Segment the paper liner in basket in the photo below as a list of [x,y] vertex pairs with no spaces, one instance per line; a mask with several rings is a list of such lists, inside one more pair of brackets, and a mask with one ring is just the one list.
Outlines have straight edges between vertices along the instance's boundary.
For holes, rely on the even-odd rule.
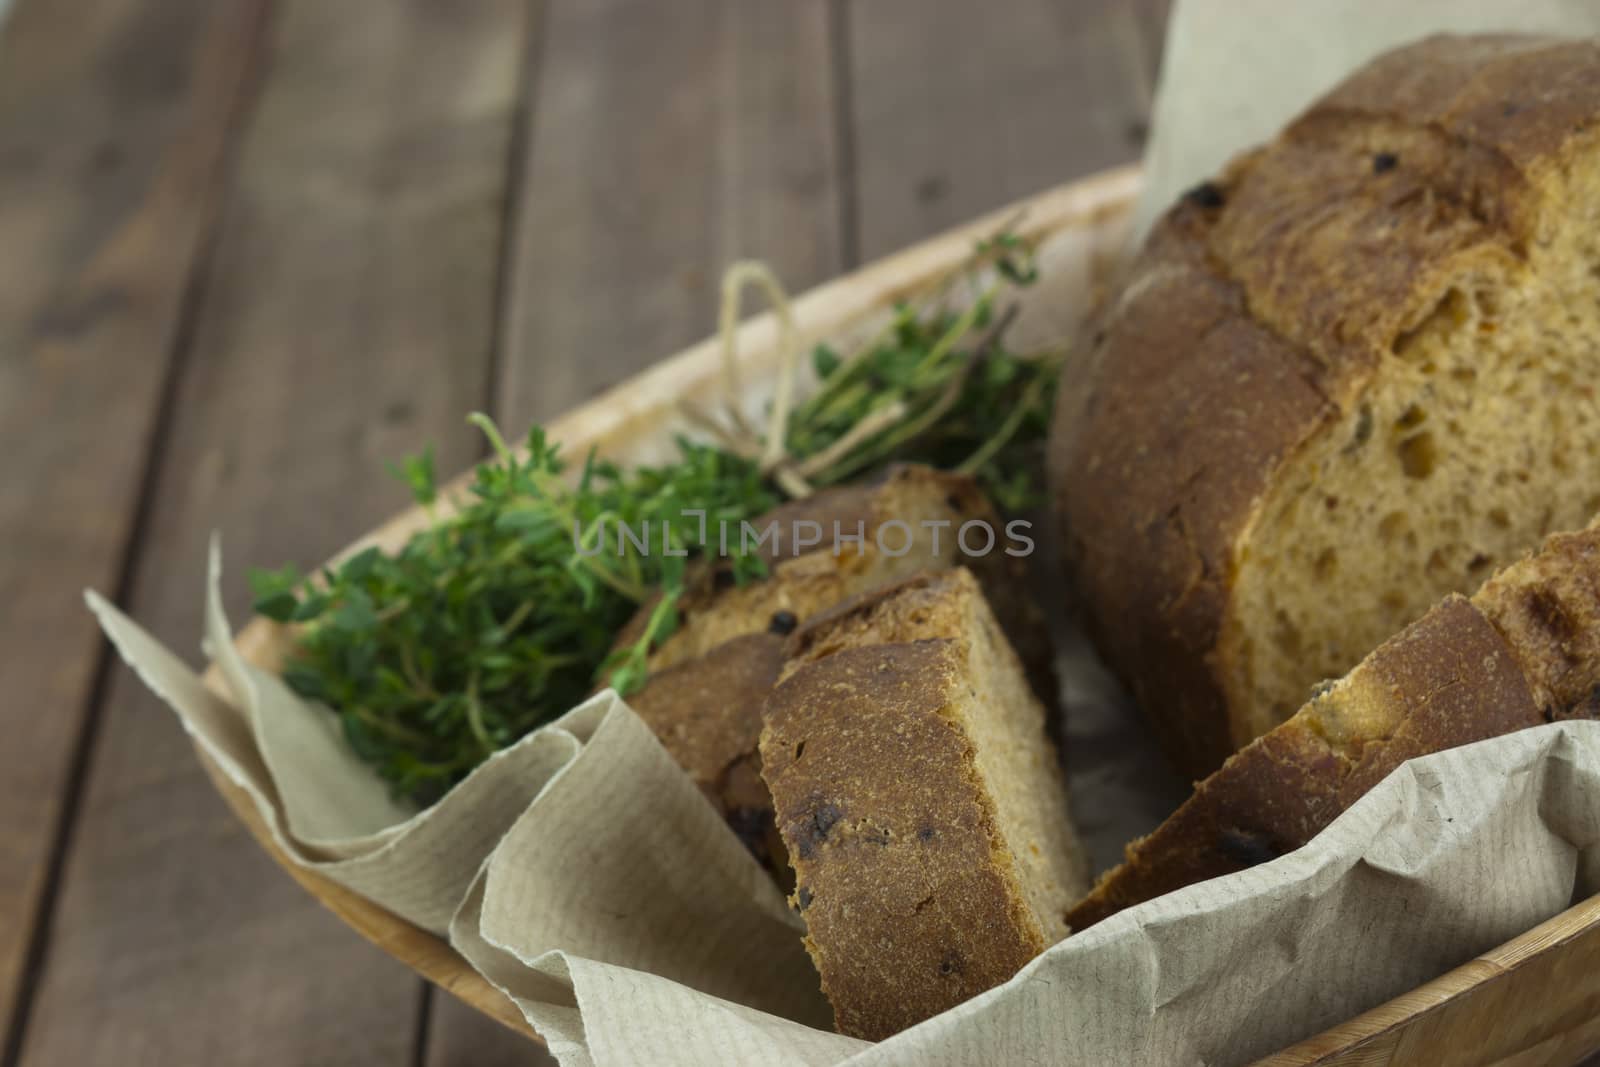
[[230,681],[236,704],[212,693],[188,667],[100,598],[90,601],[117,648],[206,750],[250,795],[288,855],[450,939],[468,960],[509,995],[565,1064],[763,1064],[1240,1063],[1354,1015],[1514,936],[1600,887],[1600,723],[1545,726],[1411,762],[1373,790],[1306,847],[1270,864],[1184,890],[1130,910],[1050,949],[1005,985],[876,1046],[833,1034],[793,917],[774,886],[633,712],[610,692],[598,696],[494,758],[427,812],[412,815],[392,806],[373,772],[349,761],[328,716],[234,654],[216,596],[220,567],[212,552],[206,642]]
[[[330,712],[298,697],[276,676],[245,661],[235,648],[220,602],[220,549],[212,542],[207,586],[205,647],[227,680],[231,701],[211,691],[193,670],[104,599],[91,592],[87,600],[110,640],[147,686],[174,709],[184,727],[230,779],[246,791],[285,855],[427,929],[443,934],[482,868],[485,890],[478,895],[483,937],[507,945],[520,962],[557,947],[598,960],[648,968],[706,991],[809,1023],[827,1025],[829,1013],[800,940],[801,924],[771,880],[637,716],[611,690],[601,693],[489,759],[430,808],[418,813],[393,802],[387,786],[349,750]],[[514,823],[516,848],[495,850]]]
[[[530,903],[506,914],[504,900],[516,896],[522,869],[548,866],[552,836],[531,814],[513,827],[469,895],[450,932],[456,948],[515,1001],[564,1065],[694,1067],[706,1064],[767,1064],[778,1067],[1042,1064],[1241,1065],[1396,996],[1549,918],[1600,887],[1600,724],[1583,722],[1542,727],[1412,761],[1370,792],[1306,847],[1269,864],[1189,888],[1128,910],[1048,950],[1006,984],[875,1046],[723,1000],[702,990],[739,989],[740,976],[705,951],[698,924],[661,926],[630,962],[625,945],[598,933],[612,960],[598,963],[572,944],[557,952]],[[705,904],[673,894],[671,855],[656,853],[640,873],[668,880],[642,909],[663,916]]]
[[204,646],[226,677],[232,701],[210,690],[190,667],[96,593],[87,593],[88,603],[111,642],[148,687],[173,708],[185,728],[225,774],[248,794],[284,854],[426,929],[443,932],[483,859],[547,780],[576,755],[581,743],[561,721],[492,756],[437,804],[420,813],[393,800],[385,783],[355,756],[338,731],[335,717],[297,697],[278,677],[245,662],[234,647],[220,601],[220,550],[213,540],[207,586]]

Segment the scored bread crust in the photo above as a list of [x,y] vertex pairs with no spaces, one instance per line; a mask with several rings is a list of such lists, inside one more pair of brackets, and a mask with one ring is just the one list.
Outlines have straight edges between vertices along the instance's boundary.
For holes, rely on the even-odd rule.
[[[1159,222],[1082,358],[1069,364],[1060,390],[1050,451],[1051,476],[1067,570],[1101,653],[1152,717],[1167,751],[1190,772],[1203,776],[1264,728],[1261,713],[1227,690],[1239,654],[1227,641],[1237,556],[1276,473],[1318,431],[1353,410],[1388,354],[1438,306],[1454,280],[1481,263],[1523,259],[1536,231],[1539,199],[1600,115],[1600,46],[1592,41],[1494,36],[1435,37],[1381,57],[1329,93],[1269,145],[1237,159],[1218,180],[1195,188]],[[1405,166],[1394,170],[1379,148],[1403,142]]]
[[1138,902],[1275,858],[1304,844],[1405,760],[1547,722],[1600,715],[1600,526],[1548,538],[1537,552],[1494,576],[1469,600],[1453,594],[1377,649],[1343,679],[1329,685],[1288,721],[1248,745],[1197,786],[1194,795],[1152,834],[1129,845],[1124,863],[1107,873],[1067,917],[1074,929],[1082,929]]

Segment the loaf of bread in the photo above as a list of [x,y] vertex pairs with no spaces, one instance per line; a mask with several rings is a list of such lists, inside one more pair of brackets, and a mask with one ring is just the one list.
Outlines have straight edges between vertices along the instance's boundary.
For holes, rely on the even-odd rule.
[[1173,756],[1198,776],[1293,713],[1319,680],[1339,675],[1449,592],[1467,592],[1552,530],[1578,528],[1600,501],[1600,57],[1600,42],[1496,36],[1435,37],[1380,57],[1326,95],[1273,141],[1186,195],[1157,226],[1082,357],[1065,372],[1053,430],[1051,473],[1068,571],[1100,651],[1153,718]]
[[1045,731],[1045,713],[972,574],[959,568],[920,576],[852,600],[808,623],[793,638],[781,682],[766,700],[760,744],[762,767],[797,880],[791,901],[807,922],[806,942],[842,1033],[881,1039],[1007,980],[1048,945],[1066,935],[1065,910],[1086,888],[1086,866],[1071,825],[1058,757]]
[[[772,821],[771,802],[759,777],[760,704],[779,675],[783,639],[805,619],[856,594],[918,572],[966,564],[978,575],[1011,639],[1021,651],[1036,688],[1053,708],[1055,691],[1049,634],[1025,579],[1025,559],[1008,553],[1004,524],[974,479],[917,465],[897,465],[872,484],[831,489],[782,506],[753,525],[779,529],[782,541],[765,543],[763,550],[771,571],[767,579],[738,587],[725,566],[701,569],[680,603],[681,625],[650,657],[647,685],[626,699],[756,855],[785,882],[789,872]],[[993,549],[976,555],[963,551],[960,526],[973,521],[988,523],[995,533]],[[821,542],[796,557],[789,552],[795,522],[815,522],[823,531]],[[834,523],[847,535],[865,531],[860,543],[842,541],[834,553]],[[650,609],[645,608],[618,640],[632,642]],[[966,541],[976,554],[988,541],[975,531]],[[884,523],[905,524],[885,533],[881,551],[876,533]]]
[[1600,713],[1600,525],[1578,533],[1552,535],[1537,553],[1497,574],[1469,600],[1453,594],[1380,646],[1345,677],[1327,686],[1295,715],[1242,750],[1198,786],[1192,798],[1149,836],[1129,845],[1125,862],[1110,872],[1068,916],[1075,929],[1086,927],[1121,909],[1190,884],[1272,859],[1305,843],[1406,759],[1547,722]]

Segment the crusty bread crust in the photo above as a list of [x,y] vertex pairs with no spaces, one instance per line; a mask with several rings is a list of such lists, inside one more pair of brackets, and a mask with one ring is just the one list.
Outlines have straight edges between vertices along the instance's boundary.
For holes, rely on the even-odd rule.
[[[1600,43],[1498,36],[1436,37],[1380,58],[1327,95],[1270,145],[1240,158],[1218,179],[1192,191],[1159,223],[1082,358],[1069,364],[1060,392],[1049,459],[1067,569],[1102,654],[1154,720],[1173,758],[1196,775],[1207,773],[1259,731],[1260,718],[1227,697],[1226,681],[1235,652],[1225,640],[1238,547],[1247,536],[1264,492],[1282,466],[1321,427],[1351,411],[1393,347],[1437,307],[1452,280],[1478,263],[1522,258],[1539,235],[1535,207],[1580,140],[1592,138],[1600,108]],[[1375,151],[1403,140],[1406,166],[1392,173]]]
[[[1016,656],[1002,645],[987,652],[985,633],[996,633],[975,581],[961,569],[921,575],[859,596],[814,619],[791,639],[782,679],[765,702],[760,758],[798,883],[791,900],[807,922],[806,941],[842,1033],[882,1039],[1005,981],[1065,930],[1060,916],[1085,885],[1056,754],[1044,733],[1043,708],[1027,696]],[[1031,896],[1016,848],[1026,839],[1017,825],[1003,824],[1005,808],[986,775],[975,717],[1001,714],[989,699],[972,703],[974,693],[989,693],[978,662],[985,657],[1013,679],[1032,713],[1020,712],[1003,742],[1040,753],[1046,773],[1025,785],[1066,868],[1038,896]],[[1030,900],[1043,901],[1048,914],[1039,914]]]
[[1296,715],[1228,759],[1179,810],[1150,835],[1129,845],[1124,863],[1107,874],[1067,918],[1079,930],[1127,907],[1193,883],[1249,867],[1299,847],[1407,759],[1559,719],[1600,717],[1600,526],[1593,525],[1581,532],[1552,535],[1538,551],[1490,579],[1470,600],[1453,595],[1374,651],[1349,674],[1320,693]]
[[[807,924],[806,940],[842,1033],[880,1039],[1007,979],[1046,945],[1017,887],[991,859],[998,836],[991,813],[971,786],[973,755],[965,735],[941,712],[949,703],[949,687],[959,683],[960,664],[946,640],[907,645],[847,649],[828,658],[826,671],[802,672],[780,685],[769,700],[768,726],[762,745],[764,776],[772,789],[797,876],[796,904]],[[859,878],[849,854],[873,849],[869,878]],[[884,790],[883,771],[892,767],[906,789]],[[819,777],[831,783],[825,796],[810,784]],[[805,774],[791,773],[799,757],[805,759]],[[904,936],[910,922],[927,936]]]
[[1548,720],[1600,717],[1600,584],[1600,525],[1592,524],[1581,532],[1552,535],[1537,553],[1494,576],[1473,596],[1473,603],[1507,638],[1529,683],[1534,699]]
[[[1025,665],[1037,693],[1048,703],[1055,701],[1053,650],[1042,614],[1029,589],[1026,559],[1005,553],[1004,521],[973,477],[917,464],[890,464],[872,481],[825,489],[805,499],[786,502],[751,524],[762,530],[774,524],[785,531],[780,553],[771,552],[770,545],[757,546],[773,573],[768,580],[737,588],[726,566],[694,566],[679,605],[680,629],[650,656],[651,669],[662,669],[705,653],[729,637],[766,630],[775,608],[795,606],[803,618],[863,589],[858,576],[885,561],[872,559],[875,534],[881,524],[897,520],[915,527],[924,520],[951,523],[937,534],[940,558],[931,559],[932,538],[900,560],[900,576],[932,566],[965,565],[977,577]],[[996,547],[986,555],[972,556],[962,551],[956,529],[964,521],[986,522],[996,532]],[[796,557],[788,548],[788,531],[796,521],[814,521],[824,529],[823,542]],[[654,604],[645,604],[619,633],[615,645],[625,646],[638,638]],[[837,557],[832,550],[832,532],[835,522],[847,536],[863,530],[867,551],[859,553],[847,542]],[[898,531],[891,542],[902,543]]]

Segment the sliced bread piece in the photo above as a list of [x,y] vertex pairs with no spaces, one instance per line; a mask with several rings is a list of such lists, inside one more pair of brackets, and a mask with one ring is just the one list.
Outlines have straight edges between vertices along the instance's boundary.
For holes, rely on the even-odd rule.
[[807,922],[806,942],[842,1033],[881,1039],[1003,982],[1046,947],[1067,934],[1064,911],[1086,886],[1086,865],[1071,824],[1057,752],[1046,734],[1044,711],[972,574],[961,568],[922,576],[860,597],[822,615],[796,634],[782,680],[766,701],[760,746],[763,771],[798,883],[790,900]]
[[[780,506],[751,524],[760,532],[778,531],[758,544],[750,539],[772,570],[769,579],[738,587],[726,566],[703,567],[681,600],[679,628],[649,658],[652,672],[700,656],[733,637],[763,631],[789,616],[802,620],[855,594],[925,570],[964,564],[979,578],[1046,700],[1053,698],[1052,646],[1028,586],[1026,559],[1005,550],[1016,545],[1006,537],[1006,523],[973,477],[917,464],[893,464],[872,482],[827,489]],[[618,644],[629,643],[649,616],[647,605],[619,635]],[[818,540],[797,550],[794,530],[808,522]],[[975,530],[965,539],[960,529],[969,522],[985,525],[994,533],[992,542]],[[730,544],[738,540],[737,531],[729,531]],[[842,533],[835,550],[834,529]]]
[[1240,751],[1197,787],[1193,797],[1151,834],[1129,846],[1124,863],[1108,873],[1068,915],[1075,929],[1086,927],[1122,909],[1196,882],[1240,870],[1301,846],[1406,759],[1559,719],[1600,714],[1600,526],[1550,537],[1535,554],[1503,570],[1469,600],[1453,594],[1378,648],[1345,677],[1328,685],[1293,717]]
[[719,811],[752,854],[788,885],[787,857],[773,822],[771,799],[761,778],[757,748],[761,725],[759,709],[785,663],[785,637],[770,631],[733,637],[703,654],[652,674],[646,687],[628,697],[626,702],[650,726],[669,753]]
[[[1025,578],[1025,559],[1007,554],[1003,523],[974,479],[917,465],[897,465],[872,484],[831,489],[782,506],[753,525],[781,530],[783,553],[766,550],[771,576],[740,588],[732,583],[725,568],[702,568],[681,602],[681,626],[649,659],[651,674],[644,688],[626,698],[759,859],[786,885],[790,873],[772,822],[771,803],[760,780],[757,747],[761,702],[778,677],[783,639],[805,619],[856,594],[919,572],[965,564],[979,575],[1012,640],[1023,651],[1032,681],[1053,709],[1055,692],[1048,632]],[[959,531],[963,522],[987,522],[996,536],[993,550],[978,556],[963,551]],[[795,521],[814,521],[823,531],[822,542],[797,557],[788,553]],[[865,533],[860,544],[841,542],[842,552],[833,552],[834,522],[845,534]],[[648,609],[618,639],[625,644],[637,634]],[[881,552],[875,534],[885,522],[906,525],[886,532]],[[974,531],[967,543],[976,550],[987,542]]]
[[1082,359],[1069,364],[1060,391],[1050,459],[1068,569],[1102,653],[1154,719],[1173,755],[1197,777],[1296,711],[1319,679],[1340,675],[1448,592],[1466,593],[1551,531],[1582,526],[1600,501],[1600,161],[1600,41],[1494,36],[1432,38],[1377,58],[1315,104],[1276,139],[1189,193],[1159,224]]

